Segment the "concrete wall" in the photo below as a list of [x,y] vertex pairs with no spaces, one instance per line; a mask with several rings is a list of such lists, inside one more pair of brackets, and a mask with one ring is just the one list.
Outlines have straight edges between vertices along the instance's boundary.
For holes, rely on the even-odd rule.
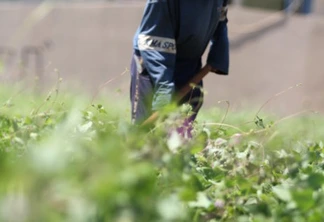
[[[46,68],[45,73],[46,79],[55,79],[52,72],[55,68],[59,70],[64,79],[73,81],[76,85],[79,81],[85,89],[93,90],[104,81],[124,71],[128,66],[132,50],[131,45],[133,36],[140,18],[142,10],[142,5],[123,5],[105,4],[87,5],[79,4],[76,6],[70,6],[58,5],[53,8],[44,6],[37,9],[30,5],[9,5],[0,6],[0,42],[1,46],[10,47],[17,50],[17,59],[19,59],[22,49],[29,46],[42,47],[46,43],[51,42],[50,47],[44,48],[44,64]],[[9,70],[13,69],[14,75],[18,75],[17,63],[13,63]],[[25,73],[31,75],[35,68],[29,65]]]
[[324,1],[322,0],[315,0],[314,3],[314,12],[321,15],[324,15]]
[[[37,72],[44,73],[44,85],[48,86],[57,80],[56,68],[64,80],[65,86],[93,93],[101,84],[125,71],[129,66],[132,49],[132,39],[142,14],[144,3],[106,3],[65,5],[61,4],[50,7],[43,5],[36,8],[32,5],[14,4],[3,4],[0,7],[0,49],[10,49],[12,56],[3,57],[5,64],[2,75],[3,81],[18,79],[20,75],[31,76]],[[324,29],[323,17],[297,15],[293,17],[285,24],[237,47],[231,47],[231,64],[230,75],[226,77],[211,75],[207,77],[205,84],[207,92],[205,103],[205,108],[217,105],[218,100],[229,100],[234,108],[239,108],[253,104],[259,106],[276,93],[298,83],[303,83],[303,87],[296,88],[277,98],[268,105],[266,109],[288,113],[298,111],[305,108],[324,109],[323,90],[321,83],[324,79],[322,64],[324,53],[323,49]],[[230,20],[229,26],[231,43],[241,38],[252,28],[271,18],[284,16],[271,12],[240,8],[230,8],[229,16]],[[24,72],[18,66],[22,51],[26,51],[26,46],[44,55],[43,59],[33,60],[25,67]],[[128,98],[128,73],[106,87],[112,94],[117,89],[121,89],[121,96]],[[44,65],[35,70],[34,62]]]

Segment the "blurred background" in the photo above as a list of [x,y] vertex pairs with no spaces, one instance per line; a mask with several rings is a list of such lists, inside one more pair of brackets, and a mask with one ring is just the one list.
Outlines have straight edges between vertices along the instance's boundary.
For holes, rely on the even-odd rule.
[[[132,52],[132,39],[141,18],[146,0],[87,0],[44,1],[30,0],[0,0],[0,80],[5,84],[23,83],[28,87],[34,87],[45,91],[63,77],[62,88],[76,92],[81,92],[91,95],[99,91],[108,97],[112,97],[120,101],[127,101],[129,96],[129,74],[128,70]],[[321,66],[324,61],[324,0],[231,0],[229,10],[229,34],[231,46],[230,75],[225,77],[211,74],[205,80],[206,95],[204,105],[205,109],[223,105],[217,101],[228,100],[233,110],[260,107],[270,98],[274,98],[265,106],[266,110],[280,114],[289,114],[309,109],[324,111],[324,72]]]

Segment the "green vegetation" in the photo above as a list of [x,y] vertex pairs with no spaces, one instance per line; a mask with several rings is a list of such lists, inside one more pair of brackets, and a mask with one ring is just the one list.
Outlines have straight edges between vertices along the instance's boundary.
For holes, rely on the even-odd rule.
[[173,119],[177,116],[183,115],[188,111],[183,107],[171,116],[165,116],[164,121],[160,121],[155,129],[149,131],[130,125],[127,110],[120,107],[112,107],[110,102],[90,104],[88,99],[58,94],[56,90],[44,97],[26,93],[12,94],[2,88],[0,116],[0,221],[9,222],[55,221],[100,222],[138,222],[249,221],[323,221],[324,199],[323,187],[324,147],[322,140],[324,118],[318,114],[306,113],[279,121],[278,117],[248,112],[235,113],[220,109],[211,110],[201,115],[195,127],[194,139],[190,141],[184,140],[173,132],[178,123]]

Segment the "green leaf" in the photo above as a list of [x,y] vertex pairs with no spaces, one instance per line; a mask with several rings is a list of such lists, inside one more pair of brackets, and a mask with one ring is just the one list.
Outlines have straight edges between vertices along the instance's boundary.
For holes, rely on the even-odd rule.
[[224,171],[217,167],[213,168],[213,169],[209,167],[203,167],[205,168],[201,168],[207,180],[213,180],[217,182],[223,179],[225,175]]
[[290,190],[286,187],[283,186],[283,185],[280,185],[272,187],[272,190],[275,195],[280,199],[287,202],[291,201],[292,197],[291,196]]
[[195,190],[190,187],[191,188],[186,188],[179,193],[181,200],[186,201],[194,201],[196,197],[196,193]]
[[201,146],[196,145],[194,146],[190,149],[190,153],[194,155],[195,154],[196,154],[202,151],[202,150]]
[[245,203],[245,205],[254,205],[258,203],[257,199],[253,197],[254,198],[249,198]]
[[15,136],[14,141],[20,145],[24,145],[24,143],[23,139],[19,138],[20,137],[16,137]]
[[309,212],[309,217],[307,221],[310,222],[314,222],[323,221],[323,213],[318,210],[317,209],[314,213],[314,211],[310,213]]
[[246,202],[245,206],[249,211],[251,213],[254,215],[261,213],[265,216],[269,217],[271,216],[271,212],[270,208],[268,204],[261,202],[260,204],[255,198],[251,198]]
[[191,207],[198,207],[205,208],[205,209],[209,208],[212,204],[211,200],[209,199],[205,193],[201,192],[197,193],[197,201],[192,201],[187,204]]
[[313,196],[313,190],[309,189],[305,190],[292,191],[292,195],[293,199],[296,203],[298,208],[302,211],[307,211],[313,207],[315,203]]
[[107,111],[105,109],[101,109],[100,108],[99,113],[107,114]]
[[239,176],[236,181],[239,188],[239,189],[245,193],[247,193],[251,190],[252,186],[252,181],[247,179],[248,178],[246,178]]
[[28,125],[32,123],[32,119],[28,116],[26,118],[25,116],[24,123],[24,124]]
[[307,180],[310,187],[311,187],[316,190],[320,188],[321,188],[324,183],[324,176],[322,174],[318,173],[313,173],[309,175]]
[[45,125],[52,125],[54,122],[52,118],[47,118],[45,122]]

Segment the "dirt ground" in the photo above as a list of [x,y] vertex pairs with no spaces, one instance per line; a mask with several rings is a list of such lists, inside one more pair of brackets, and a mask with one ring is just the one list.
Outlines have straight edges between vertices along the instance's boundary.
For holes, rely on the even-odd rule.
[[[119,77],[102,89],[107,95],[122,100],[128,100],[129,73],[120,76],[129,66],[132,49],[132,39],[143,12],[144,3],[131,3],[119,4],[115,3],[93,4],[62,4],[51,6],[42,5],[36,9],[34,5],[0,4],[0,50],[12,49],[14,53],[10,58],[3,53],[4,69],[1,77],[15,78],[21,75],[29,77],[38,71],[43,75],[43,87],[49,87],[57,80],[57,70],[63,78],[63,87],[78,90],[92,94],[96,92],[105,81]],[[277,97],[265,106],[266,110],[284,114],[290,114],[306,109],[324,110],[324,89],[323,85],[324,77],[322,66],[324,55],[324,17],[318,14],[306,15],[295,15],[286,22],[273,29],[245,42],[239,46],[231,48],[231,54],[230,75],[226,77],[211,74],[205,80],[205,89],[207,93],[204,104],[205,109],[216,106],[225,106],[217,101],[225,100],[229,101],[233,111],[244,108],[259,107],[275,94],[301,83],[301,87],[296,87]],[[266,21],[282,17],[283,15],[261,10],[231,7],[229,11],[229,33],[231,42],[237,42],[245,36],[249,30],[261,26]],[[24,72],[17,68],[27,47],[42,49],[38,60],[30,54],[30,61],[25,67]],[[34,65],[38,62],[40,67]]]

